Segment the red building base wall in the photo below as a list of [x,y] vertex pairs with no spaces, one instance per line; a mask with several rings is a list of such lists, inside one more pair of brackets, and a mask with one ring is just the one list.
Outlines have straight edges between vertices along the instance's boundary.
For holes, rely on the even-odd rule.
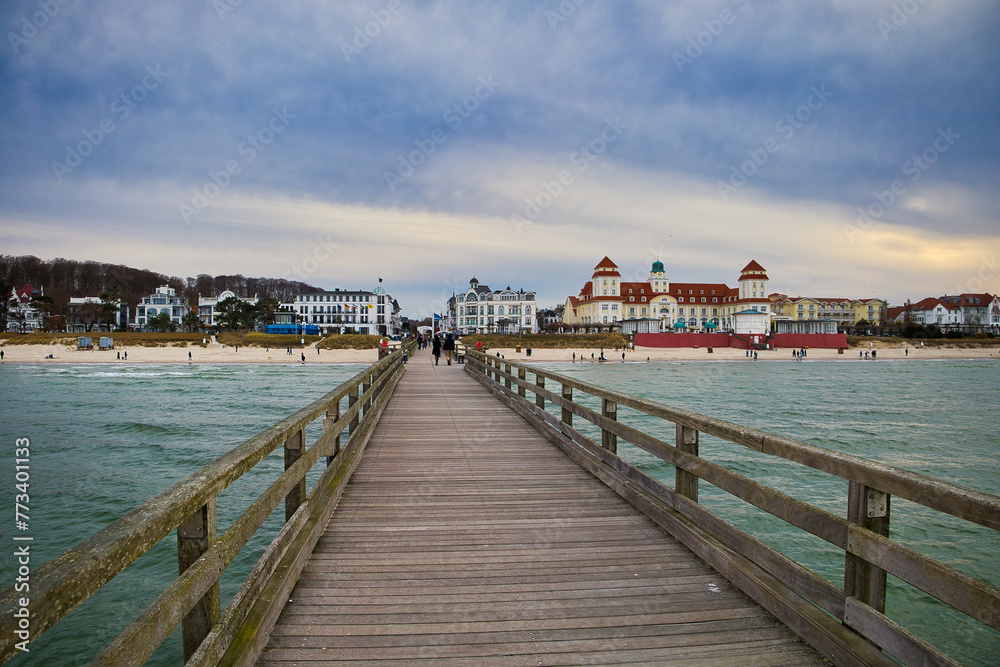
[[636,346],[649,347],[672,348],[712,347],[746,347],[746,342],[737,340],[727,333],[687,333],[638,333],[634,335],[633,341]]
[[770,344],[772,348],[847,348],[848,344],[846,334],[773,334],[769,336],[759,334],[699,333],[636,333],[633,339],[634,345],[642,347],[676,348],[711,347],[729,347],[748,350],[752,343]]
[[849,348],[846,334],[842,333],[832,334],[772,334],[772,347],[785,348]]

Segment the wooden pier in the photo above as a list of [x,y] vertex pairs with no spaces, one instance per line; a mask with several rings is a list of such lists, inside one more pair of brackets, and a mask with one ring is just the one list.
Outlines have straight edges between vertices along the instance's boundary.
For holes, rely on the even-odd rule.
[[[919,538],[889,533],[893,505],[914,503],[992,538],[1000,528],[1000,497],[602,387],[532,365],[468,350],[465,364],[432,365],[430,355],[410,346],[380,353],[378,361],[314,402],[245,441],[31,573],[30,601],[12,586],[0,592],[0,663],[19,654],[18,637],[37,638],[156,545],[176,535],[179,575],[94,660],[93,665],[140,666],[179,628],[185,667],[369,664],[512,665],[609,664],[686,665],[958,665],[953,658],[887,615],[888,575],[927,594],[991,632],[1000,632],[1000,589],[921,552]],[[698,502],[701,481],[785,522],[783,526],[824,541],[843,553],[843,582],[827,580]],[[698,449],[702,434],[746,450],[747,456],[768,457],[832,478],[838,497],[813,504],[713,462]],[[231,600],[220,601],[219,579],[258,533],[266,530],[269,543]],[[260,495],[244,507],[226,507],[233,520],[221,533],[216,521],[220,493],[252,470]],[[628,461],[635,447],[659,459],[675,478],[653,477]],[[284,505],[284,523],[277,529],[267,520]],[[259,464],[283,456],[284,472]]]
[[824,662],[814,650],[658,526],[569,459],[515,413],[497,401],[457,364],[433,366],[426,353],[411,360],[333,517],[310,558],[258,665],[412,663],[422,660],[449,665],[673,664],[806,665]]

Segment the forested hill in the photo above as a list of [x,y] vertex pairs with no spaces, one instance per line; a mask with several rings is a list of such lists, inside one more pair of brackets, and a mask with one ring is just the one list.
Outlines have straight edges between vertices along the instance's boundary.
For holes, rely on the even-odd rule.
[[241,297],[275,298],[284,302],[291,301],[294,293],[318,289],[305,283],[278,278],[249,278],[242,275],[224,275],[214,276],[202,274],[195,277],[181,278],[119,264],[65,259],[42,260],[34,256],[0,255],[0,286],[9,285],[18,288],[29,282],[36,288],[44,288],[45,295],[51,297],[56,308],[68,303],[69,297],[98,296],[105,291],[116,291],[119,297],[133,306],[143,297],[153,293],[158,286],[169,285],[190,299],[199,293],[203,296],[214,296],[228,289]]

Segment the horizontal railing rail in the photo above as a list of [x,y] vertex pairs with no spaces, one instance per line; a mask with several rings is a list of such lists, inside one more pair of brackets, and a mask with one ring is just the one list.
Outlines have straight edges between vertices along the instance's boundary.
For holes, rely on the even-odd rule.
[[[284,601],[274,593],[290,589],[332,509],[404,368],[404,354],[400,351],[385,356],[321,398],[237,446],[38,569],[31,579],[31,639],[35,640],[175,529],[178,537],[179,576],[93,663],[101,665],[138,665],[146,661],[179,623],[182,628],[184,659],[188,665],[234,664],[260,652],[259,635],[266,636]],[[285,469],[221,536],[216,534],[216,496],[284,444]],[[223,613],[220,609],[219,582],[221,575],[284,499],[286,521]],[[20,596],[12,587],[0,592],[0,662],[7,662],[15,653],[17,619],[13,615]],[[323,456],[327,466],[307,496],[306,475]],[[323,433],[308,449],[305,442],[305,428],[322,417]],[[342,448],[341,440],[346,430],[349,438]]]
[[[907,664],[956,664],[949,656],[885,616],[887,572],[920,589],[979,622],[1000,631],[1000,590],[888,537],[892,495],[1000,532],[1000,497],[850,455],[608,389],[547,370],[469,350],[467,370],[589,470],[654,519],[837,664],[895,664],[884,652]],[[844,551],[844,587],[835,585],[698,504],[698,480],[706,482]],[[847,480],[846,517],[841,517],[700,457],[698,435],[703,433]],[[620,438],[676,467],[673,487],[644,473],[616,455]],[[623,407],[675,424],[675,443],[668,443],[618,420],[618,409]],[[574,415],[600,429],[600,443],[573,427]],[[575,392],[588,394],[600,410],[588,408],[573,398]],[[545,409],[550,402],[558,411]]]

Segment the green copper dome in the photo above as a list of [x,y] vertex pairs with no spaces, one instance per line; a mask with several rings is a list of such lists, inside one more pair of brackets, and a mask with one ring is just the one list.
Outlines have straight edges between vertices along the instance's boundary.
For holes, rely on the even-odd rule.
[[661,261],[657,260],[652,265],[651,272],[665,272],[664,265]]

